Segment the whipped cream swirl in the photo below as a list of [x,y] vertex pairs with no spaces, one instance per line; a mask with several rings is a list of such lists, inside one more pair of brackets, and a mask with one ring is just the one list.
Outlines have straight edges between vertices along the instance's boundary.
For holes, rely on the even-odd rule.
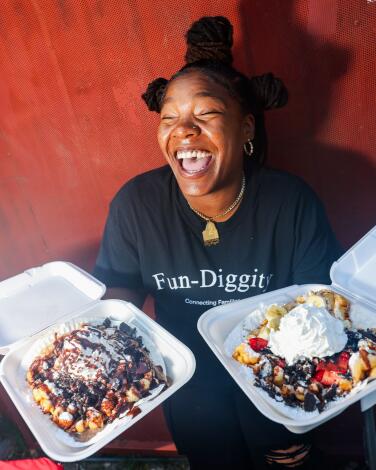
[[83,325],[82,327],[73,331],[65,337],[60,354],[56,360],[53,368],[60,371],[67,376],[72,376],[81,377],[85,379],[98,381],[102,378],[106,378],[110,376],[119,363],[123,362],[125,364],[127,358],[124,352],[124,344],[120,343],[115,333],[116,328],[100,328],[90,325]]
[[290,366],[300,358],[308,358],[329,356],[341,351],[345,347],[348,338],[344,330],[344,326],[342,322],[334,317],[324,308],[319,308],[311,305],[306,304],[297,306],[281,319],[279,330],[270,333],[269,346],[273,353],[285,359]]

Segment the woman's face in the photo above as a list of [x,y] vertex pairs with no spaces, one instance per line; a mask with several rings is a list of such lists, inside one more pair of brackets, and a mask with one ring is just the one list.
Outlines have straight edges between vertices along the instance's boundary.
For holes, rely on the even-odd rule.
[[232,98],[224,87],[214,82],[198,71],[194,71],[175,79],[168,86],[161,110],[161,120],[158,132],[159,145],[177,180],[180,188],[186,196],[200,196],[222,190],[235,182],[238,183],[243,170],[243,146],[246,141],[254,136],[254,121],[252,115],[244,115],[238,102]]

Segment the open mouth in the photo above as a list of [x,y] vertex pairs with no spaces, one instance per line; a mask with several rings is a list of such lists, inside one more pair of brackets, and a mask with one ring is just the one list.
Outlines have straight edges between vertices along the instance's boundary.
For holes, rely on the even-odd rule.
[[176,157],[181,167],[186,173],[191,174],[197,174],[202,172],[206,170],[210,163],[213,157],[211,153],[205,150],[178,150],[176,153]]

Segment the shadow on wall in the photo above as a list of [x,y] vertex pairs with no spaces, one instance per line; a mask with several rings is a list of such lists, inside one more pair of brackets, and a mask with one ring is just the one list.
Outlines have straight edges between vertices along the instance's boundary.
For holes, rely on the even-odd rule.
[[[371,17],[358,0],[349,1],[346,6],[338,2],[319,2],[292,0],[270,0],[266,3],[261,0],[250,2],[243,0],[240,4],[240,15],[245,38],[250,47],[246,61],[248,70],[252,75],[271,71],[283,78],[290,92],[290,99],[287,108],[269,113],[266,117],[269,136],[269,164],[300,176],[311,185],[323,200],[337,237],[346,249],[364,235],[376,222],[376,162],[371,141],[365,140],[368,125],[372,124],[371,108],[365,104],[376,90],[373,85],[373,93],[358,85],[359,66],[364,73],[370,58],[354,64],[367,40],[367,33],[372,32]],[[356,27],[357,16],[363,18],[363,31],[359,32]],[[362,145],[370,154],[351,150]],[[349,39],[355,48],[348,48]],[[243,56],[245,51],[236,51]]]
[[91,273],[93,271],[96,259],[99,250],[99,246],[100,240],[96,241],[86,241],[83,244],[75,246],[74,248],[70,247],[66,251],[64,250],[59,254],[61,260],[67,261],[80,266],[83,269]]
[[[367,138],[372,128],[372,107],[366,103],[376,91],[376,84],[357,83],[362,72],[366,75],[367,63],[374,63],[370,55],[366,61],[363,51],[367,41],[373,41],[373,19],[361,0],[322,2],[311,0],[239,0],[239,17],[242,23],[242,42],[234,46],[234,56],[245,65],[247,74],[259,74],[272,71],[284,80],[290,92],[290,99],[287,107],[267,113],[266,117],[269,137],[269,164],[300,176],[314,188],[324,203],[335,233],[346,250],[376,224],[376,147],[372,140]],[[92,267],[98,247],[95,243],[80,259],[84,257],[83,264]],[[360,16],[363,22],[361,31],[354,24]]]
[[[297,7],[304,3],[296,0],[270,0],[266,3],[262,0],[244,1],[240,5],[240,15],[245,36],[249,45],[249,54],[246,61],[248,70],[252,75],[272,71],[284,80],[290,92],[290,99],[287,107],[279,111],[274,111],[267,115],[267,123],[269,138],[269,164],[300,176],[311,185],[323,200],[337,237],[346,249],[364,235],[376,222],[376,161],[371,141],[366,144],[369,150],[368,154],[349,149],[359,146],[363,137],[362,128],[363,120],[371,124],[372,118],[369,106],[360,107],[359,102],[366,104],[368,99],[354,77],[354,63],[357,59],[355,52],[360,46],[354,30],[338,32],[340,17],[345,29],[349,23],[351,7],[360,3],[356,0],[348,2],[347,11],[338,12],[337,2],[305,2],[297,15]],[[354,405],[341,415],[315,430],[314,434],[319,446],[329,453],[340,455],[361,455],[363,451],[362,438],[362,420],[358,404]],[[333,42],[354,31],[354,50]],[[352,80],[354,87],[352,95],[350,86],[344,86],[345,79]],[[311,10],[315,8],[325,10],[320,13]],[[342,146],[335,143],[339,141],[347,144]],[[305,21],[299,21],[300,16],[305,16]],[[341,94],[345,88],[348,94]],[[238,55],[245,52],[237,50]]]

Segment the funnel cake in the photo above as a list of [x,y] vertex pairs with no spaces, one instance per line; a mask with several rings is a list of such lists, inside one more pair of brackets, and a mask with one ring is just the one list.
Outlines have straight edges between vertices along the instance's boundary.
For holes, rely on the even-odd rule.
[[122,323],[114,326],[108,317],[100,324],[82,323],[77,329],[61,335],[55,334],[55,339],[31,364],[27,373],[27,381],[32,390],[33,397],[44,413],[49,414],[53,422],[61,428],[76,437],[89,430],[98,431],[106,424],[125,414],[136,415],[141,411],[136,405],[139,400],[148,396],[152,390],[161,385],[168,385],[161,366],[153,364],[148,351],[144,345],[141,337],[137,335],[136,329]]
[[[350,302],[345,297],[329,290],[325,289],[297,297],[295,301],[280,306],[276,305],[269,306],[261,317],[257,327],[245,332],[244,341],[234,349],[233,358],[242,364],[252,369],[255,377],[254,385],[264,390],[270,397],[290,407],[299,408],[307,412],[322,412],[329,402],[340,399],[357,390],[369,380],[376,378],[376,333],[374,329],[353,329],[350,317]],[[313,333],[310,315],[316,315],[317,331]],[[294,316],[304,320],[295,330],[296,320]],[[340,322],[338,331],[332,325],[334,318],[336,323]],[[279,345],[284,346],[285,355],[278,349]],[[330,316],[327,326],[323,314]],[[295,347],[298,353],[292,354],[290,349]],[[342,343],[338,341],[342,334],[345,339]],[[289,317],[295,321],[288,323]],[[300,310],[304,310],[304,314],[300,315]]]

